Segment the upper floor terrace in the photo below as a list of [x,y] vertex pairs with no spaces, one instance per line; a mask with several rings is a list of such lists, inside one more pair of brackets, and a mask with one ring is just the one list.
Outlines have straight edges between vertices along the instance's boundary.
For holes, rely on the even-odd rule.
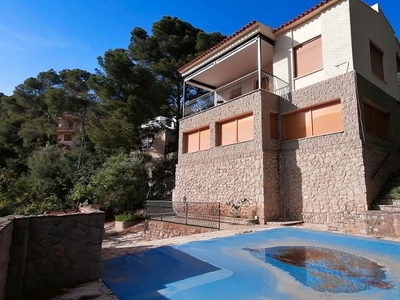
[[[184,91],[188,85],[195,87],[200,88],[209,92],[193,100],[186,102],[183,109],[183,115],[184,117],[238,98],[257,90],[261,89],[280,96],[288,95],[289,87],[288,83],[273,75],[273,47],[275,42],[275,38],[272,29],[258,22],[253,21],[196,59],[181,68],[180,71],[184,78]],[[187,94],[183,96],[187,99]]]

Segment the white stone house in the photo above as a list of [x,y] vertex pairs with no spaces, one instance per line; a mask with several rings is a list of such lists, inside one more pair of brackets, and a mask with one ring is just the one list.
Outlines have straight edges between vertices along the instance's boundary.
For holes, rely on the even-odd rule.
[[280,218],[288,218],[307,222],[333,224],[352,214],[370,209],[379,191],[389,175],[400,167],[400,114],[398,73],[400,68],[400,46],[392,28],[378,5],[370,6],[359,0],[325,0],[293,19],[274,29],[255,21],[249,23],[214,47],[179,69],[186,84],[209,90],[208,94],[187,103],[184,108],[184,117],[180,120],[178,160],[174,201],[220,201],[223,215],[232,215],[250,218],[258,215],[261,223]]

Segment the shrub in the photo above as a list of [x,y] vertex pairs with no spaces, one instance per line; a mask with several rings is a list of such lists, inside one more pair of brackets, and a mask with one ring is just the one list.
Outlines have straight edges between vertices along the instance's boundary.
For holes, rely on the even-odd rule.
[[141,215],[133,214],[121,214],[119,215],[115,215],[115,221],[127,222],[130,221],[142,220],[145,218]]
[[92,179],[89,184],[93,193],[93,199],[94,203],[99,204],[104,210],[111,210],[115,213],[123,213],[133,211],[140,209],[144,206],[146,195],[148,188],[148,177],[146,165],[146,158],[140,154],[119,154],[108,158],[103,167]]
[[391,190],[390,195],[393,198],[400,199],[400,186],[398,187],[396,187]]

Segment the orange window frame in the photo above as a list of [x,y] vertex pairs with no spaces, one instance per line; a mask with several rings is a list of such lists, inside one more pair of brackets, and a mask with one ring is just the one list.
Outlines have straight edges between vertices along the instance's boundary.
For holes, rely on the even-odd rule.
[[343,124],[342,105],[340,100],[334,100],[332,101],[326,102],[283,115],[283,127],[284,141],[333,133],[343,131]]
[[321,35],[318,36],[303,43],[293,48],[294,72],[294,77],[296,78],[304,76],[312,73],[322,69],[323,68],[322,45],[322,40]]
[[254,138],[254,118],[252,113],[243,115],[221,122],[217,123],[218,133],[218,139],[217,146],[223,146],[251,140]]
[[365,127],[368,132],[384,137],[389,137],[389,125],[390,113],[385,111],[382,109],[373,106],[368,103],[364,102],[364,117]]
[[205,127],[184,133],[184,146],[183,153],[191,153],[203,150],[206,150],[210,148],[210,128],[209,127]]
[[370,42],[370,50],[371,70],[373,74],[374,74],[381,79],[384,80],[384,71],[383,60],[384,52],[371,41]]

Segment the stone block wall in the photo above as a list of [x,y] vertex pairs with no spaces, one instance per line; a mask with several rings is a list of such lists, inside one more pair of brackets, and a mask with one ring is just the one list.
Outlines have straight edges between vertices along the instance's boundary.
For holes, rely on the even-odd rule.
[[355,72],[351,72],[324,81],[296,91],[290,95],[290,101],[280,101],[280,112],[283,113],[340,98],[342,104],[343,124],[343,132],[329,134],[282,142],[280,156],[280,178],[281,200],[285,209],[285,217],[302,220],[306,222],[326,224],[331,224],[339,221],[349,214],[366,210],[367,205],[366,198],[365,175],[362,144],[359,132],[359,118],[356,89]]
[[23,217],[14,219],[6,288],[6,299],[19,299],[28,294],[60,289],[100,278],[101,248],[104,226],[104,213],[98,211],[97,213],[60,215],[56,216],[45,216]]
[[[176,171],[176,185],[173,197],[174,201],[213,202],[221,202],[221,215],[236,216],[246,218],[253,218],[256,214],[262,223],[266,219],[272,220],[278,216],[277,205],[278,193],[276,188],[278,180],[277,163],[277,151],[280,144],[276,141],[265,142],[265,132],[269,132],[269,125],[268,112],[272,110],[277,111],[277,101],[278,97],[267,92],[257,91],[236,100],[228,102],[196,115],[180,120],[180,141],[184,140],[184,133],[205,126],[210,126],[210,149],[191,153],[183,153],[182,142],[179,146],[179,161]],[[254,140],[223,146],[217,146],[218,131],[217,133],[218,122],[244,114],[252,111],[254,118]],[[271,203],[267,207],[266,203]]]
[[0,300],[3,300],[5,296],[5,289],[8,270],[8,265],[10,257],[10,253],[9,250],[11,245],[12,237],[13,223],[12,219],[10,219],[6,218],[0,218]]
[[146,220],[145,229],[145,236],[146,240],[151,240],[171,238],[181,236],[185,236],[189,235],[202,233],[216,231],[217,229],[208,228],[186,225],[166,222],[162,221],[152,220]]
[[389,114],[389,122],[390,132],[388,137],[384,137],[368,132],[365,127],[364,120],[364,107],[361,105],[362,116],[361,121],[362,137],[364,141],[364,158],[368,205],[371,206],[379,193],[381,188],[391,173],[400,170],[400,102],[389,95],[360,75],[358,73],[357,78],[358,92],[361,104],[364,99],[375,104],[382,109],[386,110]]
[[400,238],[400,216],[399,212],[383,211],[365,211],[363,212],[355,213],[351,215],[348,215],[339,222],[333,227],[329,228],[334,231],[338,231],[350,234],[366,235],[368,236],[385,237]]

